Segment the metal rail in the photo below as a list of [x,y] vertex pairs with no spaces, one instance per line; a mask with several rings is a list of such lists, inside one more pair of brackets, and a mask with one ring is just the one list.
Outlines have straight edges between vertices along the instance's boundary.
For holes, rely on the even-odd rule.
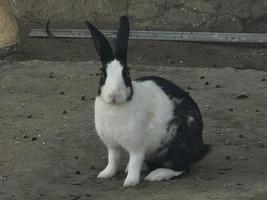
[[[130,31],[130,39],[154,40],[177,41],[205,42],[214,42],[235,43],[267,43],[267,34],[247,33],[227,33],[205,32],[183,32],[161,31]],[[50,31],[54,37],[63,38],[90,38],[91,36],[87,29],[51,29]],[[48,37],[46,30],[42,29],[32,29],[29,35],[31,37]],[[116,30],[100,30],[108,38],[116,38]]]

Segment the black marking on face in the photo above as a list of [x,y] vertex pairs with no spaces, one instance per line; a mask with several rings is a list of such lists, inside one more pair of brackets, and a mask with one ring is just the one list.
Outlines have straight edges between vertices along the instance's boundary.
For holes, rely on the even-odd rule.
[[104,85],[107,77],[106,67],[102,67],[100,70],[100,78],[99,82],[98,95],[99,97],[101,94],[101,89]]
[[130,94],[127,98],[127,101],[131,100],[133,94],[133,90],[132,83],[129,70],[127,67],[123,66],[122,74],[126,88],[130,88]]

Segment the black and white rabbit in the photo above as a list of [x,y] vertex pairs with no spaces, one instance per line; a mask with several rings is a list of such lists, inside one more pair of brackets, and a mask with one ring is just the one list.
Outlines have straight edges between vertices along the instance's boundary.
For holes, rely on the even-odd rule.
[[102,63],[99,90],[95,102],[95,124],[97,133],[108,149],[108,163],[105,169],[98,174],[98,178],[109,178],[114,176],[118,170],[120,161],[121,150],[124,149],[129,153],[129,162],[126,170],[128,174],[124,182],[123,186],[134,186],[139,183],[142,164],[146,162],[151,172],[146,176],[145,180],[150,181],[157,181],[166,180],[190,171],[191,165],[205,156],[209,149],[208,145],[203,144],[202,133],[203,124],[201,114],[198,107],[189,94],[171,82],[159,77],[152,76],[141,78],[132,82],[127,64],[127,52],[129,33],[129,24],[127,16],[121,16],[114,54],[107,40],[101,32],[96,29],[93,25],[86,21]]

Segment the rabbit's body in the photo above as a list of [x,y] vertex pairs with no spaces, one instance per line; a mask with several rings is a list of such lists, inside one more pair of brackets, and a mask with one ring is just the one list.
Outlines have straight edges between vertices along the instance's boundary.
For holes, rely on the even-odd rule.
[[133,89],[134,91],[132,100],[121,105],[117,105],[107,104],[99,98],[97,96],[95,103],[95,118],[96,130],[103,142],[107,145],[115,145],[121,147],[129,152],[137,149],[145,152],[146,157],[148,157],[156,151],[160,147],[163,140],[170,139],[173,137],[172,131],[168,131],[168,123],[173,117],[174,105],[160,88],[152,81],[145,81],[141,82],[133,82]]
[[184,172],[189,172],[192,164],[204,157],[208,150],[208,146],[203,144],[202,135],[202,129],[203,127],[201,114],[197,105],[189,95],[189,94],[171,82],[159,77],[151,76],[138,79],[135,81],[131,81],[127,64],[127,51],[129,32],[129,23],[127,17],[121,17],[116,46],[115,56],[106,38],[93,26],[87,21],[88,27],[94,40],[96,48],[102,63],[100,82],[98,94],[95,101],[95,123],[97,133],[108,149],[108,163],[105,169],[99,173],[98,178],[108,178],[114,176],[119,168],[120,157],[122,148],[129,153],[129,160],[127,168],[127,176],[124,182],[124,186],[133,186],[139,183],[141,168],[144,161],[148,164],[150,170],[154,170],[144,179],[150,181],[155,181],[166,180],[180,175]]

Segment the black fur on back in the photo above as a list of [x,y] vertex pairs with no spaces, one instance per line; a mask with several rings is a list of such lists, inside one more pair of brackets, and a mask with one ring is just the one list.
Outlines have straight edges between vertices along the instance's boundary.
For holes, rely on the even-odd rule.
[[[202,117],[199,109],[197,105],[187,92],[173,83],[165,79],[155,76],[151,76],[137,79],[137,81],[146,81],[150,80],[157,84],[164,92],[174,104],[173,117],[169,122],[168,127],[168,132],[173,126],[177,127],[176,134],[171,141],[162,141],[161,147],[149,158],[146,161],[151,170],[153,170],[160,167],[164,167],[164,162],[171,161],[174,170],[180,171],[184,171],[189,172],[192,164],[198,161],[204,157],[208,153],[209,149],[209,145],[205,145],[203,142],[202,133],[203,126]],[[189,116],[195,119],[190,123],[188,123]],[[163,154],[163,155],[159,152],[167,152]]]

